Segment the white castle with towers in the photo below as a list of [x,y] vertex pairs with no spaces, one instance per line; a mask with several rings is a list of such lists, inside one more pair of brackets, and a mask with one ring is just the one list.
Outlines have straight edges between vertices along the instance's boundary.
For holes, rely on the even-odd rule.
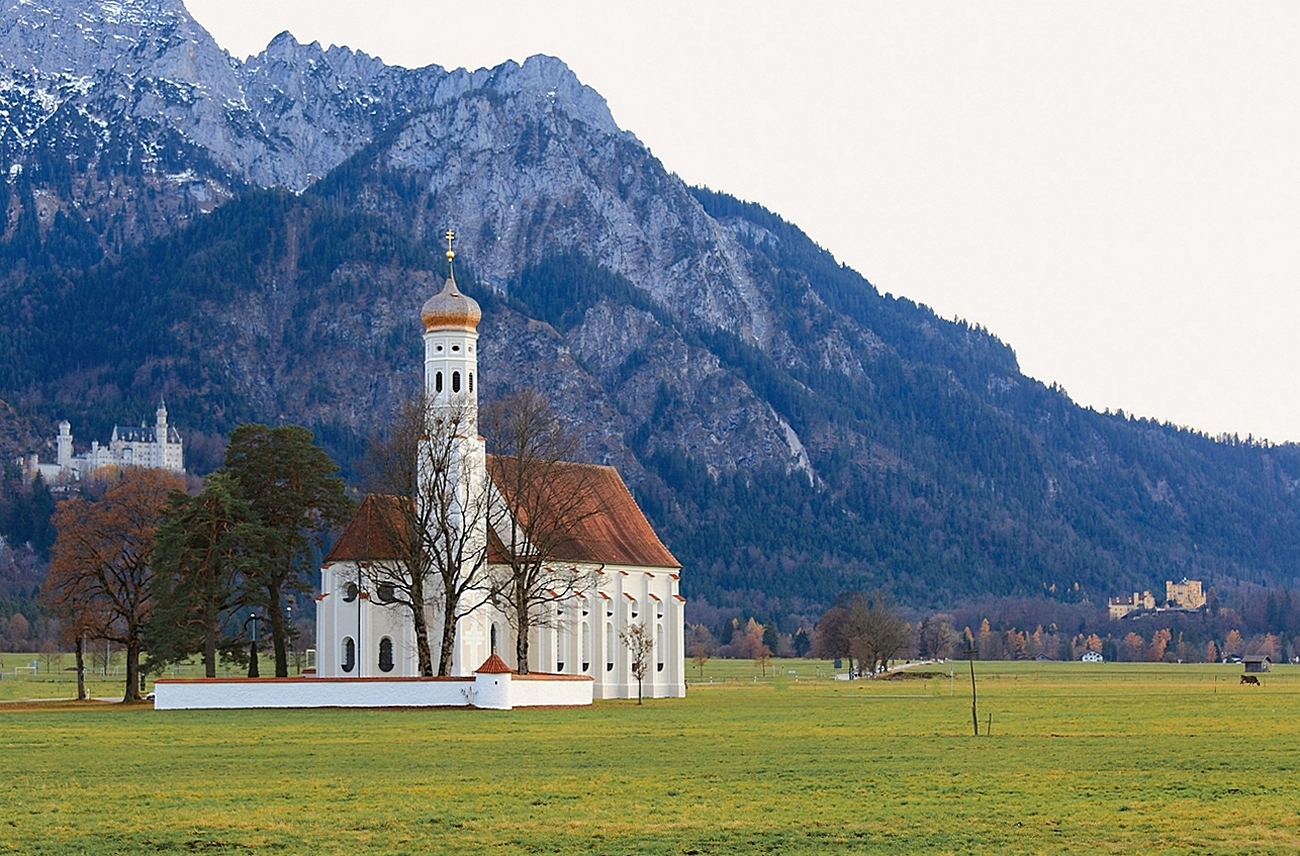
[[177,473],[184,473],[183,441],[176,427],[168,425],[168,414],[165,404],[160,402],[153,427],[143,423],[138,427],[115,426],[107,447],[94,440],[88,450],[79,455],[74,454],[74,443],[70,424],[66,419],[59,423],[59,433],[55,439],[56,459],[54,463],[41,463],[37,454],[32,454],[23,462],[27,479],[34,479],[38,473],[47,484],[72,482],[90,478],[103,468],[122,469],[132,467],[163,469]]

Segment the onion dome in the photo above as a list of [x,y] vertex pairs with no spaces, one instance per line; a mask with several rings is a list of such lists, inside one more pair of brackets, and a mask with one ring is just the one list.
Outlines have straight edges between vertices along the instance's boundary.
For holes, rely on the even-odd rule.
[[421,312],[422,321],[426,332],[437,330],[458,330],[475,331],[481,318],[481,309],[475,300],[459,292],[453,277],[448,277],[442,290],[424,303]]
[[430,298],[422,307],[421,314],[426,333],[436,330],[456,330],[475,331],[481,318],[481,309],[475,300],[459,292],[454,279],[453,261],[455,254],[452,247],[455,232],[448,230],[446,234],[447,245],[448,276],[442,291]]

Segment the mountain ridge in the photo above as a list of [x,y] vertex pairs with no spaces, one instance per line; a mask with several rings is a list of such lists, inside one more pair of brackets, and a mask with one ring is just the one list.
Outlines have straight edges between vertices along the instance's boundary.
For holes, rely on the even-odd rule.
[[[587,458],[618,466],[672,549],[690,565],[682,586],[699,603],[790,613],[826,604],[842,590],[886,587],[907,603],[945,605],[985,593],[1093,601],[1173,575],[1290,584],[1300,555],[1300,447],[1212,440],[1189,430],[1077,408],[1062,391],[1021,375],[1013,349],[977,325],[942,319],[922,304],[884,294],[776,213],[703,187],[689,188],[614,120],[602,98],[549,56],[469,72],[391,67],[358,51],[301,44],[285,33],[243,62],[221,51],[177,1],[93,2],[93,8],[130,10],[108,23],[68,17],[77,3],[40,6],[91,48],[58,55],[57,67],[18,69],[9,49],[39,57],[37,23],[6,8],[0,26],[0,165],[8,194],[0,293],[0,347],[16,356],[0,375],[0,396],[34,419],[75,418],[77,436],[95,436],[166,394],[175,421],[194,431],[200,469],[214,464],[220,435],[239,419],[304,422],[347,464],[400,398],[418,388],[418,305],[439,275],[442,231],[454,224],[464,287],[484,304],[482,375],[487,396],[525,385],[546,391],[582,435]],[[134,46],[117,56],[100,48],[115,32]]]

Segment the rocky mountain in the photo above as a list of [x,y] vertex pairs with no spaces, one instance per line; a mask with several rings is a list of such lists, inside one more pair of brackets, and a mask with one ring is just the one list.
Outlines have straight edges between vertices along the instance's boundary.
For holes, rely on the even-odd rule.
[[475,72],[394,68],[361,53],[279,38],[245,62],[225,54],[176,0],[9,0],[0,18],[0,168],[6,178],[7,218],[0,244],[0,347],[13,358],[0,369],[0,393],[29,421],[71,417],[80,437],[103,436],[111,423],[139,419],[163,393],[200,469],[219,460],[219,436],[241,419],[305,422],[347,463],[418,380],[418,306],[442,273],[438,251],[445,228],[456,228],[462,280],[484,305],[482,378],[487,396],[526,384],[546,391],[583,434],[590,458],[617,465],[688,570],[682,584],[695,601],[777,614],[824,605],[841,590],[884,587],[914,604],[947,604],[978,594],[1037,595],[1074,600],[1152,586],[1170,575],[1289,584],[1300,559],[1300,449],[1224,439],[1075,407],[1064,392],[1020,375],[1012,350],[977,326],[944,320],[906,299],[883,295],[792,226],[759,206],[684,184],[613,120],[602,98],[547,56]]

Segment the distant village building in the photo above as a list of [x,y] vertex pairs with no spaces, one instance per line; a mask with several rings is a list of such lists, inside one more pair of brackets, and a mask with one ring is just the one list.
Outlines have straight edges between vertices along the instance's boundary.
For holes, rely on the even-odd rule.
[[1166,596],[1163,602],[1157,603],[1155,596],[1149,591],[1144,591],[1139,595],[1136,591],[1129,597],[1111,597],[1108,602],[1108,612],[1112,620],[1154,612],[1179,611],[1195,611],[1206,607],[1207,599],[1204,593],[1202,581],[1185,578],[1178,582],[1166,581]]
[[115,426],[107,447],[101,446],[97,440],[92,442],[89,450],[74,456],[71,426],[65,419],[59,423],[59,432],[56,438],[56,462],[41,463],[37,454],[32,454],[23,463],[27,479],[32,480],[38,474],[49,484],[70,482],[89,478],[104,466],[118,468],[139,467],[166,470],[177,473],[184,473],[183,442],[177,428],[168,425],[166,404],[160,404],[156,412],[155,424],[151,427],[144,423],[139,427]]

